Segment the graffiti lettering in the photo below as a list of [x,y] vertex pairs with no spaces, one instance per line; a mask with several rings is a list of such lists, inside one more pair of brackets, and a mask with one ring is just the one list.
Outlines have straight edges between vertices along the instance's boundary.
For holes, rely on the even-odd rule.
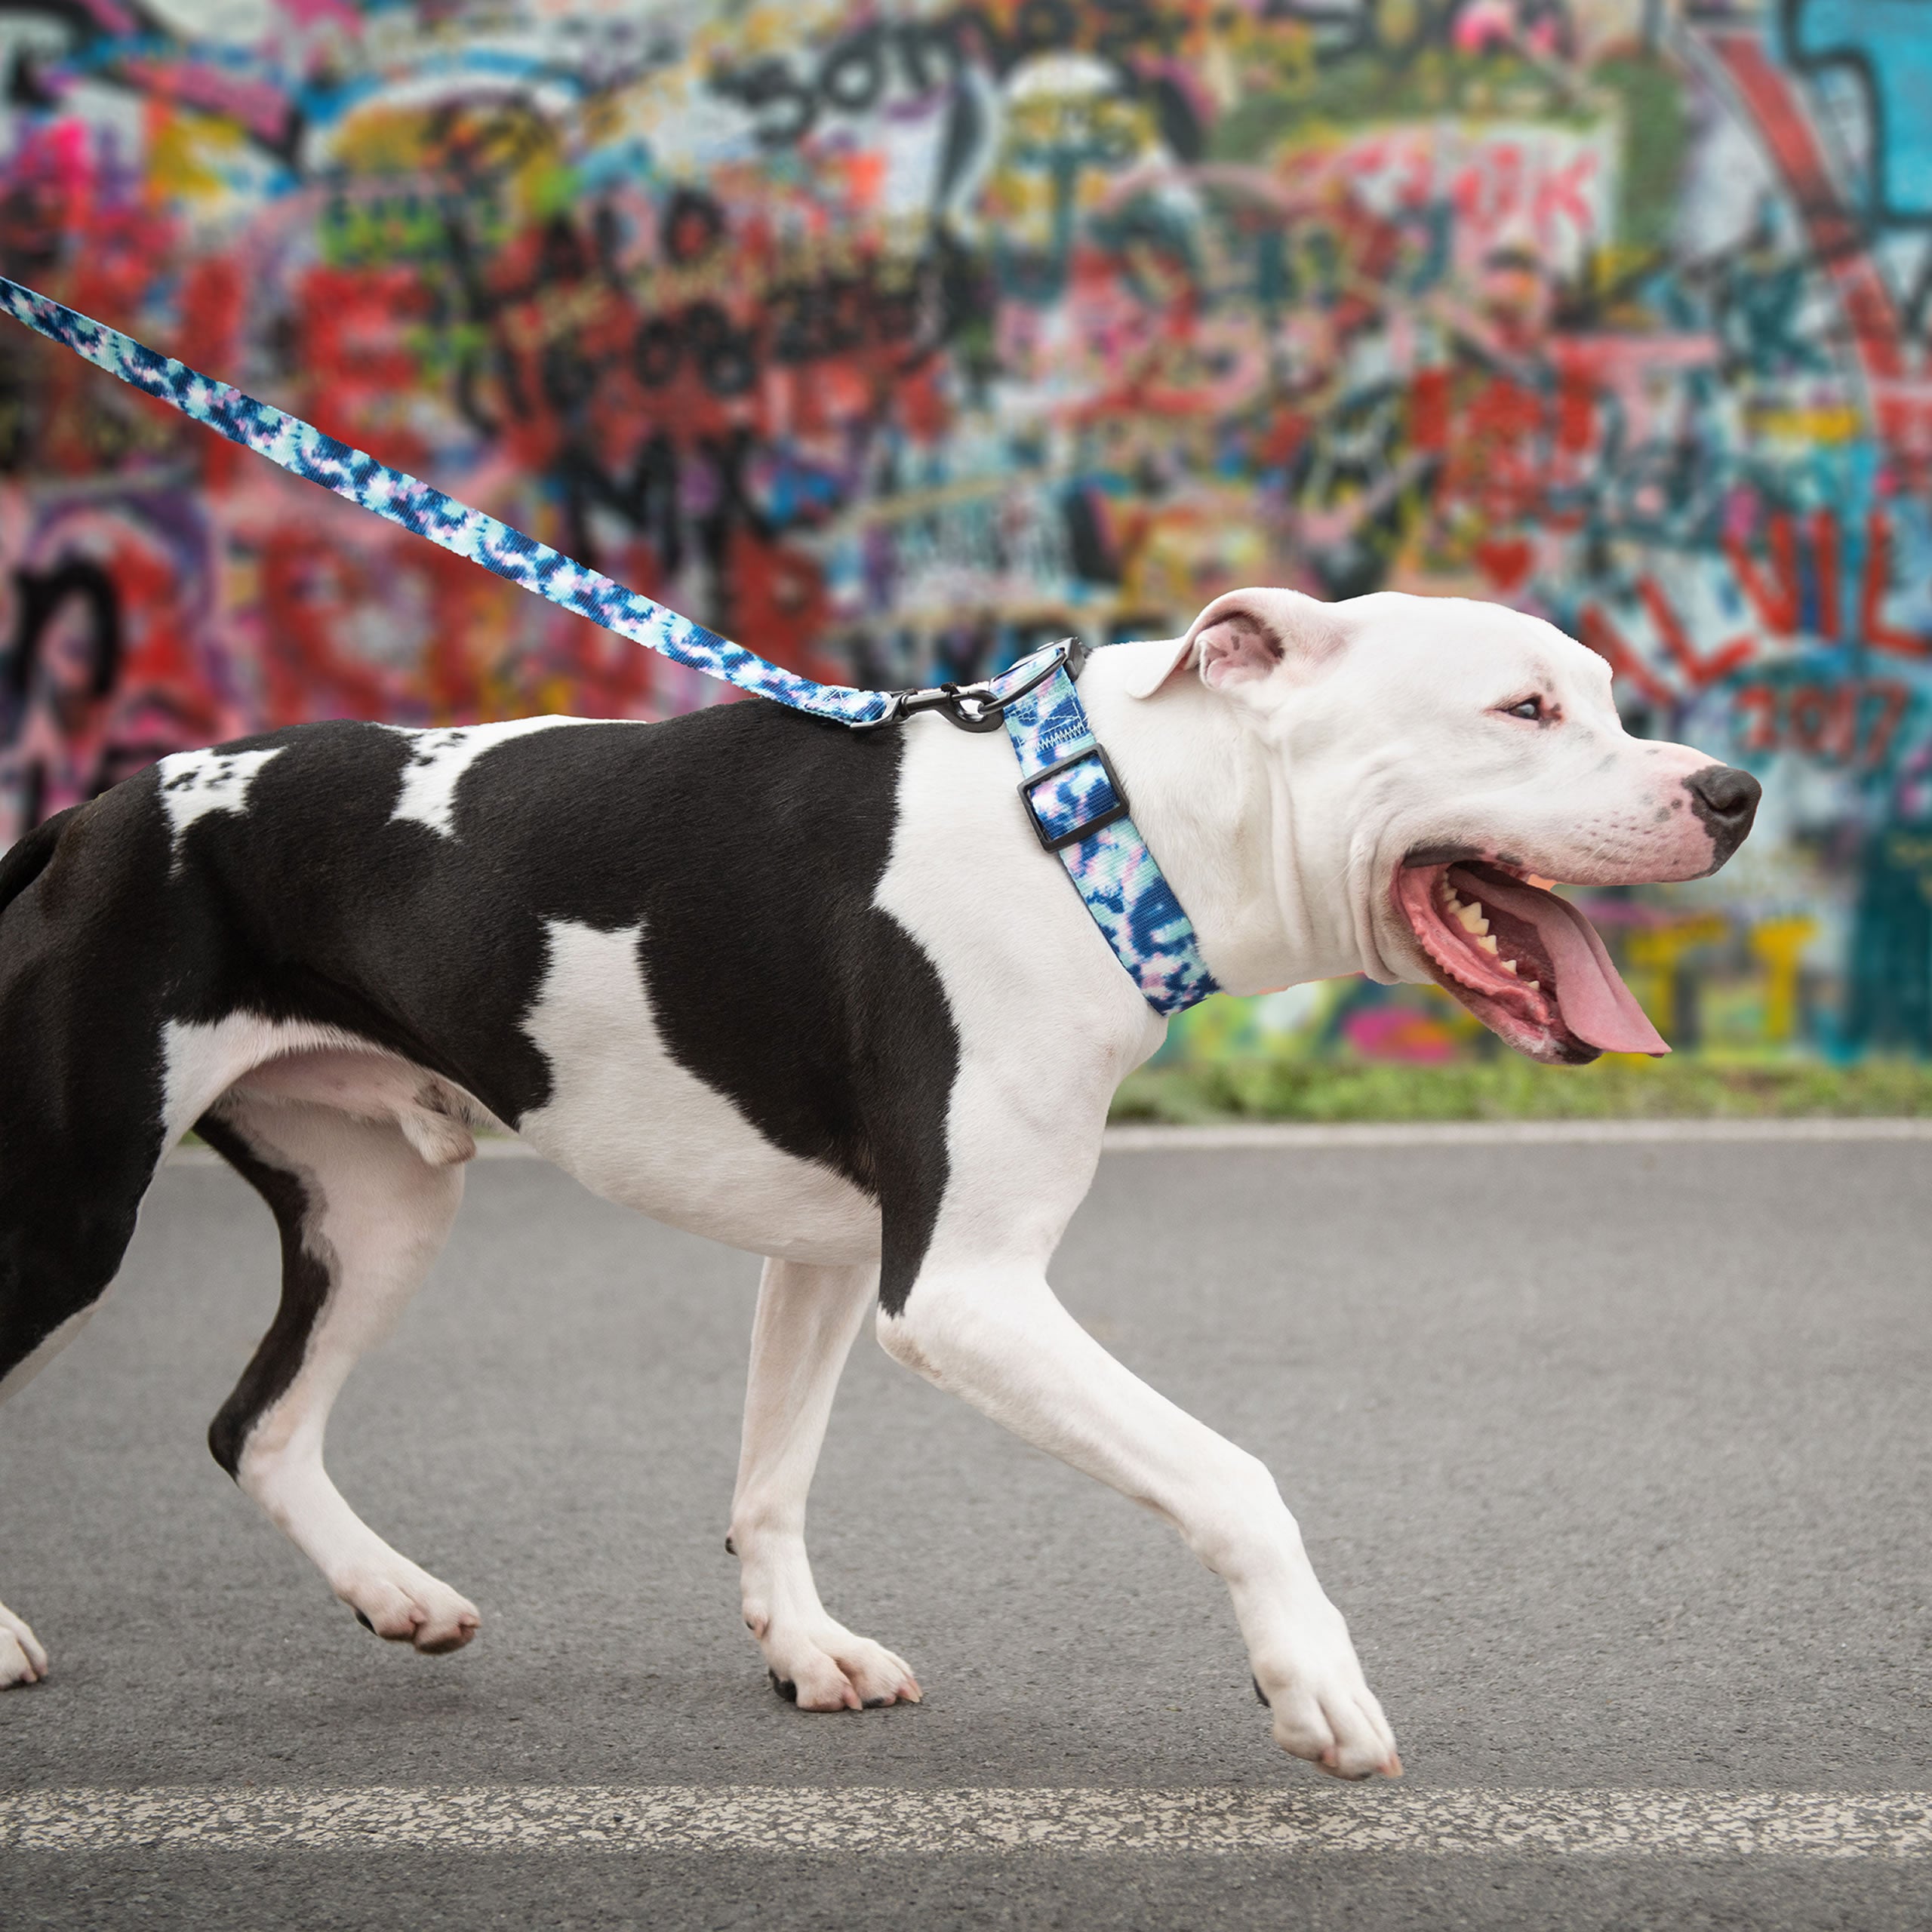
[[[1537,1],[987,0],[923,11],[695,4],[681,15],[511,0],[487,13],[264,0],[211,13],[198,40],[114,7],[17,9],[0,152],[0,251],[14,272],[441,482],[792,663],[894,683],[989,668],[1043,635],[1170,632],[1218,589],[1262,579],[1343,596],[1386,587],[1501,597],[1579,634],[1611,663],[1630,721],[1808,780],[1787,847],[1763,863],[1816,914],[1810,947],[1889,912],[1885,838],[1932,823],[1932,387],[1922,326],[1932,275],[1913,251],[1932,207],[1916,0],[1789,0],[1762,25],[1734,9],[1646,39],[1624,14]],[[245,457],[33,343],[0,340],[0,839],[139,756],[229,730],[352,711],[423,721],[555,706],[619,715],[689,705],[700,694],[632,650],[259,473]],[[1772,1003],[1801,1033],[1873,1013],[1807,953]],[[1709,1029],[1718,1008],[1683,992],[1715,940],[1652,976]],[[1361,1038],[1407,1038],[1401,1016],[1361,1023]]]

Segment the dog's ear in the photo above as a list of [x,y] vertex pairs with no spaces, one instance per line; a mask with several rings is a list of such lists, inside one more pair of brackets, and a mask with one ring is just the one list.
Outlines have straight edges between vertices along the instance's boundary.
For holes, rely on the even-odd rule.
[[1190,664],[1208,688],[1223,691],[1281,675],[1296,678],[1315,672],[1340,645],[1342,629],[1331,608],[1294,591],[1270,588],[1252,588],[1226,592],[1201,611],[1183,637],[1169,644],[1140,647],[1146,657],[1131,673],[1127,688],[1134,697],[1150,697]]

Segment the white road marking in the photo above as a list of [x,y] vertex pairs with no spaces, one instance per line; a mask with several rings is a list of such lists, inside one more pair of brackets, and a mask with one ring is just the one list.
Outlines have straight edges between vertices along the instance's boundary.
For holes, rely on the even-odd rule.
[[[1932,1117],[1802,1117],[1786,1118],[1672,1119],[1588,1119],[1382,1123],[1236,1122],[1189,1125],[1121,1124],[1106,1129],[1103,1145],[1108,1152],[1266,1151],[1595,1144],[1601,1145],[1932,1142]],[[479,1134],[478,1159],[541,1158],[534,1149],[516,1138]],[[206,1147],[183,1143],[170,1155],[171,1162],[186,1165],[220,1165],[220,1158]]]
[[467,1787],[58,1789],[0,1798],[0,1847],[13,1851],[320,1849],[869,1854],[1062,1853],[1768,1857],[1792,1858],[1916,1858],[1932,1856],[1932,1792],[1825,1792],[1489,1789],[1296,1790],[489,1786]]

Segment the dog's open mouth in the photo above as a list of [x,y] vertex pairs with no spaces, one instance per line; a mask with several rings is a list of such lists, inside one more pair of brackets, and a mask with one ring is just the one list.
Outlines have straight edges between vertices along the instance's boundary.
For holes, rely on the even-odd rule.
[[1447,864],[1411,863],[1396,873],[1395,897],[1438,983],[1507,1044],[1537,1060],[1572,1063],[1588,1062],[1604,1051],[1660,1055],[1670,1051],[1620,978],[1598,933],[1575,906],[1493,860],[1472,860]]

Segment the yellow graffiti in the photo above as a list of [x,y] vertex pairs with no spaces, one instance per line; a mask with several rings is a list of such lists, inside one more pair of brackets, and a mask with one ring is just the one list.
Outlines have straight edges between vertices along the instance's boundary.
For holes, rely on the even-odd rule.
[[1668,1037],[1678,1023],[1675,982],[1678,968],[1684,955],[1696,947],[1721,941],[1728,935],[1728,923],[1718,915],[1710,915],[1632,931],[1626,943],[1629,966],[1641,977],[1639,1000],[1659,1030]]
[[212,115],[184,114],[163,105],[150,104],[144,117],[148,149],[149,186],[158,199],[201,200],[220,195],[227,183],[223,163],[232,164],[245,149],[245,137],[234,122]]
[[1766,438],[1804,444],[1842,445],[1857,441],[1868,433],[1866,421],[1862,411],[1850,405],[1810,408],[1757,407],[1747,412],[1747,423],[1751,432]]
[[1764,921],[1749,934],[1750,949],[1766,967],[1764,1032],[1768,1043],[1781,1045],[1792,1044],[1798,1035],[1798,992],[1803,955],[1819,930],[1819,921],[1807,915],[1795,915]]

